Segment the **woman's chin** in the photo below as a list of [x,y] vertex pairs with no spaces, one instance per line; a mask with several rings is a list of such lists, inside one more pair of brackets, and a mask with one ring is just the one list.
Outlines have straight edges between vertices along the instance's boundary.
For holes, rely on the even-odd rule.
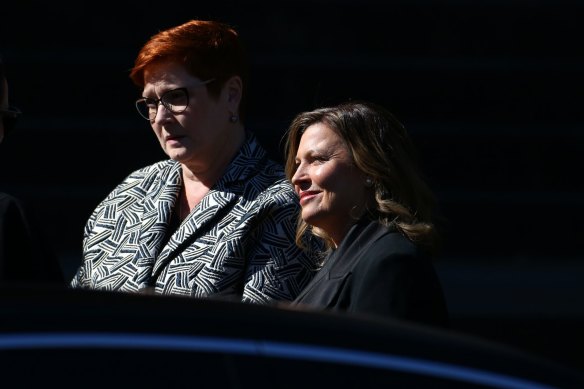
[[166,153],[171,159],[181,163],[187,160],[188,158],[187,150],[183,148],[168,148],[164,151],[166,151]]
[[311,212],[313,213],[303,211],[301,216],[304,222],[312,226],[318,227],[319,221],[319,215],[320,214]]

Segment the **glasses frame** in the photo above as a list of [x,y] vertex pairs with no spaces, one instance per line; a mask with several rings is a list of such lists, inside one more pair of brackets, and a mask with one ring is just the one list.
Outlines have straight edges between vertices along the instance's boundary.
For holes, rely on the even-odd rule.
[[[187,89],[194,88],[204,86],[210,83],[216,79],[212,78],[191,86],[189,87],[181,87],[166,91],[162,94],[160,98],[155,98],[143,97],[135,101],[135,105],[137,110],[141,117],[147,120],[151,123],[153,123],[158,113],[159,107],[162,104],[165,108],[165,109],[173,114],[178,114],[184,112],[188,108],[190,101],[190,95]],[[164,101],[165,96],[176,91],[184,91],[186,98],[186,104],[184,108],[179,110],[174,109],[172,105]],[[148,101],[150,101],[156,105],[156,112],[152,118],[143,114],[140,108],[140,104]]]
[[12,131],[16,124],[17,120],[22,113],[19,109],[11,105],[7,110],[0,110],[0,114],[4,131],[6,134]]

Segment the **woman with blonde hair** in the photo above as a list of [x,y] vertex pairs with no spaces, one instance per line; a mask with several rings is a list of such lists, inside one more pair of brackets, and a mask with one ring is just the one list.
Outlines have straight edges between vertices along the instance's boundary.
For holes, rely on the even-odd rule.
[[404,127],[392,114],[382,107],[368,102],[348,102],[334,107],[324,108],[298,114],[289,127],[287,141],[286,173],[299,196],[302,209],[297,232],[297,243],[302,246],[306,232],[310,232],[324,241],[329,250],[323,254],[322,269],[293,302],[297,306],[320,308],[384,316],[442,326],[448,324],[448,313],[441,286],[431,260],[437,246],[437,234],[432,219],[434,198],[417,165],[414,147]]

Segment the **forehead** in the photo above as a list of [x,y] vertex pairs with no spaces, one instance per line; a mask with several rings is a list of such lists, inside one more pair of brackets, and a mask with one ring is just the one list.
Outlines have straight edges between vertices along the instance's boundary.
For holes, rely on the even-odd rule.
[[189,74],[183,65],[175,62],[159,62],[151,64],[147,67],[144,73],[144,92],[147,93],[163,92],[166,90],[172,89],[183,86],[197,79]]
[[337,132],[330,128],[327,124],[320,122],[311,125],[306,128],[301,136],[300,140],[299,149],[311,150],[324,149],[347,149],[345,142]]

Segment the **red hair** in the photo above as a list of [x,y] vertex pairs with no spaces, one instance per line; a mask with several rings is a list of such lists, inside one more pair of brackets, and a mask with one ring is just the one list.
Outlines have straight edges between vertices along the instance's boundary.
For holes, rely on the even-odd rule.
[[181,25],[160,32],[150,38],[141,49],[130,72],[130,78],[138,87],[144,87],[144,72],[152,64],[163,61],[175,61],[184,65],[187,71],[192,75],[202,80],[214,79],[215,81],[207,85],[209,94],[214,97],[218,97],[221,89],[227,79],[233,76],[240,76],[243,86],[239,117],[243,118],[243,104],[247,81],[247,65],[244,48],[239,39],[238,33],[229,25],[215,21],[192,20]]

